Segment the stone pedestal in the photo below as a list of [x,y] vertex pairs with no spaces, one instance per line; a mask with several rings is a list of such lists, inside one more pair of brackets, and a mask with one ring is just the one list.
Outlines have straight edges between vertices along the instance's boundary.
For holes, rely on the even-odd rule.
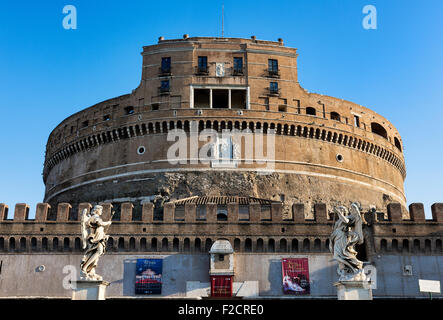
[[105,300],[105,295],[106,287],[109,286],[109,282],[104,281],[90,280],[79,280],[72,282],[73,287],[72,296],[72,300]]
[[372,294],[371,281],[340,281],[333,284],[337,287],[337,292],[338,300],[373,300]]

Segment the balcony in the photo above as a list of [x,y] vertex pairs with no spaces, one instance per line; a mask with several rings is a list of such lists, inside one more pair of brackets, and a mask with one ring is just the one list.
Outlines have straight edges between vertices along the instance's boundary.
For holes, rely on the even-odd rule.
[[243,67],[241,68],[233,68],[232,75],[235,76],[243,76],[244,74],[244,69]]
[[195,74],[201,76],[205,76],[209,75],[209,67],[207,66],[199,66],[195,67]]
[[267,72],[267,77],[274,78],[280,78],[280,70],[278,69],[268,69],[266,70]]
[[158,87],[159,94],[162,95],[168,95],[170,92],[170,88],[168,87]]

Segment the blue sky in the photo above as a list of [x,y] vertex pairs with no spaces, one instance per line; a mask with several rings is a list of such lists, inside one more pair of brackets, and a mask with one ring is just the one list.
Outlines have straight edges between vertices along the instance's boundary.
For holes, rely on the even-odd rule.
[[[44,188],[41,174],[43,168],[45,144],[50,133],[63,119],[76,112],[103,100],[130,92],[138,85],[141,76],[142,46],[156,43],[160,35],[167,39],[180,38],[186,33],[192,36],[221,36],[221,8],[223,2],[225,7],[224,37],[249,37],[254,34],[259,39],[276,40],[281,36],[287,46],[298,48],[299,81],[304,88],[310,91],[347,99],[372,109],[390,120],[400,132],[403,140],[407,171],[405,186],[407,202],[424,202],[427,218],[431,217],[430,205],[435,202],[443,202],[443,130],[441,125],[443,116],[443,18],[443,1],[436,0],[418,1],[399,0],[379,1],[361,0],[221,1],[53,1],[1,1],[0,9],[0,201],[9,205],[11,217],[15,203],[25,202],[31,205],[31,217],[35,212],[35,205],[43,200]],[[362,27],[363,7],[369,4],[377,8],[377,30],[367,30]],[[77,10],[77,30],[65,30],[62,25],[64,15],[61,11],[65,5],[74,5]]]

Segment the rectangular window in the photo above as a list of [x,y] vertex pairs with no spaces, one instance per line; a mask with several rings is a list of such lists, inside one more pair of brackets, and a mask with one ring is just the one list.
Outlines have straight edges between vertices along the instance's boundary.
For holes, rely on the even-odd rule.
[[108,114],[109,115],[104,115],[103,117],[103,121],[109,121],[110,119],[110,115]]
[[83,123],[82,121],[82,126],[83,128],[88,127],[89,123],[88,121],[84,121]]
[[273,94],[278,94],[278,83],[276,82],[270,82],[270,93]]
[[125,114],[128,115],[133,114],[134,112],[134,108],[131,106],[127,106],[129,107],[125,107]]
[[196,220],[206,220],[206,205],[197,205],[196,212]]
[[234,74],[243,74],[243,61],[242,57],[234,57]]
[[169,92],[170,88],[170,85],[169,80],[162,80],[161,83],[160,92]]
[[261,205],[261,215],[260,220],[265,221],[270,221],[272,216],[271,215],[271,206],[269,205]]
[[208,56],[199,56],[198,59],[198,73],[206,73],[208,72],[207,57]]
[[177,205],[175,209],[175,215],[174,220],[177,221],[184,221],[185,219],[185,209],[184,205]]
[[354,115],[354,124],[356,127],[360,127],[360,121],[359,116]]
[[239,205],[239,220],[242,221],[249,221],[250,217],[249,216],[249,205]]
[[169,57],[164,57],[162,58],[161,67],[161,73],[170,73],[171,71],[171,58]]
[[278,60],[274,59],[268,59],[268,71],[270,75],[278,75]]

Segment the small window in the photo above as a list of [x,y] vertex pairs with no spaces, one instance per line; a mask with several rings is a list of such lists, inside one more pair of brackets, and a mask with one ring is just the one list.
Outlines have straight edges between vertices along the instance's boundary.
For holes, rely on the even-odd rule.
[[208,56],[199,56],[198,59],[198,73],[206,73],[208,72],[207,57]]
[[330,113],[331,119],[332,120],[339,121],[341,120],[340,116],[341,115],[336,112],[332,112]]
[[276,82],[270,82],[270,93],[273,94],[278,94],[278,83]]
[[175,221],[184,221],[185,219],[185,209],[184,205],[177,205],[175,209]]
[[154,103],[153,105],[152,103],[152,109],[153,111],[158,110],[159,110],[159,104],[158,103]]
[[394,142],[396,147],[401,151],[402,151],[402,149],[400,141],[399,142],[398,138],[394,137]]
[[228,214],[226,205],[218,205],[217,208],[217,213],[216,218],[217,216],[217,221],[227,221],[227,214]]
[[109,115],[104,115],[103,117],[103,121],[109,121],[110,119],[110,115],[108,114]]
[[278,75],[278,60],[274,59],[268,59],[268,71],[270,75]]
[[130,106],[124,108],[126,116],[127,115],[135,114],[134,113],[134,107]]
[[169,80],[162,80],[161,83],[160,92],[169,92],[170,88],[170,85]]
[[224,254],[219,254],[218,257],[219,262],[220,261],[224,261]]
[[234,57],[234,74],[243,74],[243,61],[242,57]]
[[354,123],[355,127],[360,127],[360,117],[355,115],[354,116]]
[[242,221],[249,221],[250,218],[249,213],[249,205],[239,205],[239,220]]
[[196,220],[206,220],[206,205],[197,205],[196,212]]
[[89,123],[87,119],[86,121],[82,122],[82,126],[83,128],[88,127]]
[[316,114],[316,109],[312,107],[307,107],[306,109],[306,113],[307,115],[311,115],[315,116]]
[[74,126],[71,126],[70,131],[71,135],[72,134],[74,130]]
[[372,133],[374,133],[381,136],[386,139],[388,138],[387,136],[387,132],[385,128],[381,125],[377,123],[373,122],[371,124],[371,129]]
[[162,58],[161,67],[161,73],[170,73],[171,71],[171,57],[164,57]]
[[278,111],[281,112],[287,112],[287,106],[283,105],[279,105],[278,107]]

